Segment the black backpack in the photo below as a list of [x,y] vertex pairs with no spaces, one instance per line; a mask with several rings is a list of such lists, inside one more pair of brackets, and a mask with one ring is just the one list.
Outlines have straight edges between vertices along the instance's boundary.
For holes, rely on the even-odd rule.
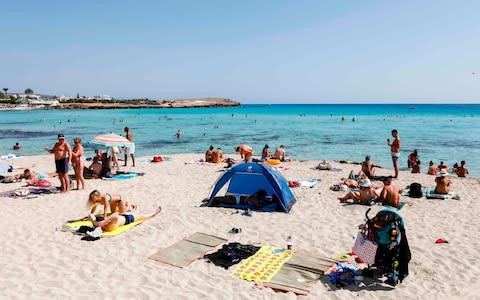
[[422,186],[420,183],[413,183],[410,185],[409,192],[409,197],[415,198],[419,198],[423,197]]

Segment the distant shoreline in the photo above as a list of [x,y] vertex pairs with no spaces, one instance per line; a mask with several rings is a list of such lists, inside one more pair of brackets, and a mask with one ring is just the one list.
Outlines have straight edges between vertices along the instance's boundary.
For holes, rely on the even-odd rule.
[[132,100],[110,101],[77,101],[61,102],[57,105],[24,105],[8,104],[0,107],[0,110],[40,110],[63,109],[131,109],[154,108],[198,108],[221,107],[236,107],[242,105],[238,102],[225,98],[194,98],[192,99],[181,99],[157,101],[153,100]]

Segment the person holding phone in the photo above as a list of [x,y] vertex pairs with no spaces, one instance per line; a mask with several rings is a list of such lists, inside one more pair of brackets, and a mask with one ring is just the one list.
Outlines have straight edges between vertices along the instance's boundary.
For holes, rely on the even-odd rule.
[[398,178],[399,173],[398,160],[400,156],[400,139],[398,135],[398,131],[394,128],[391,132],[392,137],[394,138],[393,142],[392,143],[388,137],[387,140],[387,144],[390,148],[391,152],[392,161],[395,173],[395,174],[394,178]]

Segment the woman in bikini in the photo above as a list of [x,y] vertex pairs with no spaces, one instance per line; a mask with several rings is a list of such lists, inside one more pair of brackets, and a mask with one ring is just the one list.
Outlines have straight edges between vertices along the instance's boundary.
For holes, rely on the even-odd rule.
[[129,205],[127,201],[123,200],[120,195],[102,194],[97,190],[93,190],[90,194],[87,203],[87,207],[90,211],[91,214],[95,213],[97,206],[103,206],[103,215],[106,219],[108,212],[115,213],[119,213],[121,214],[131,210],[135,210],[137,205]]
[[89,218],[92,223],[95,227],[100,227],[104,231],[112,231],[116,229],[120,226],[127,225],[136,221],[143,221],[152,218],[161,212],[161,207],[158,207],[155,211],[147,215],[137,214],[131,212],[122,214],[117,212],[113,213],[109,216],[98,222],[97,219],[92,213],[89,214]]
[[74,146],[72,152],[72,163],[74,167],[75,177],[76,178],[77,190],[84,189],[85,185],[85,183],[83,173],[84,163],[83,159],[84,153],[84,149],[82,145],[81,144],[81,139],[77,137],[74,140]]

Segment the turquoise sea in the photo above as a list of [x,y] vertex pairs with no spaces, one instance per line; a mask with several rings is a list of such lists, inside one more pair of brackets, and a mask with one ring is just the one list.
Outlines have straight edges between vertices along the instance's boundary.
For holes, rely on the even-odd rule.
[[[130,127],[134,133],[137,156],[188,152],[203,153],[211,145],[222,148],[227,153],[233,153],[233,147],[241,143],[247,143],[253,147],[256,154],[260,154],[264,145],[268,143],[272,149],[284,143],[288,156],[301,160],[333,159],[362,160],[365,155],[371,155],[375,163],[391,168],[391,160],[386,141],[393,127],[399,131],[402,149],[401,167],[406,167],[406,158],[413,149],[419,149],[422,171],[426,171],[428,163],[431,159],[437,164],[442,160],[451,167],[455,162],[466,159],[471,175],[480,176],[480,105],[406,105],[353,104],[293,105],[244,105],[232,108],[154,109],[80,110],[0,111],[0,155],[12,153],[12,144],[19,142],[23,148],[16,155],[31,155],[46,154],[42,149],[46,146],[52,146],[58,133],[64,133],[68,141],[79,135],[85,142],[96,135],[111,132],[122,134],[124,125]],[[175,138],[175,132],[180,129],[183,133],[182,139]],[[94,149],[87,145],[87,149]]]

